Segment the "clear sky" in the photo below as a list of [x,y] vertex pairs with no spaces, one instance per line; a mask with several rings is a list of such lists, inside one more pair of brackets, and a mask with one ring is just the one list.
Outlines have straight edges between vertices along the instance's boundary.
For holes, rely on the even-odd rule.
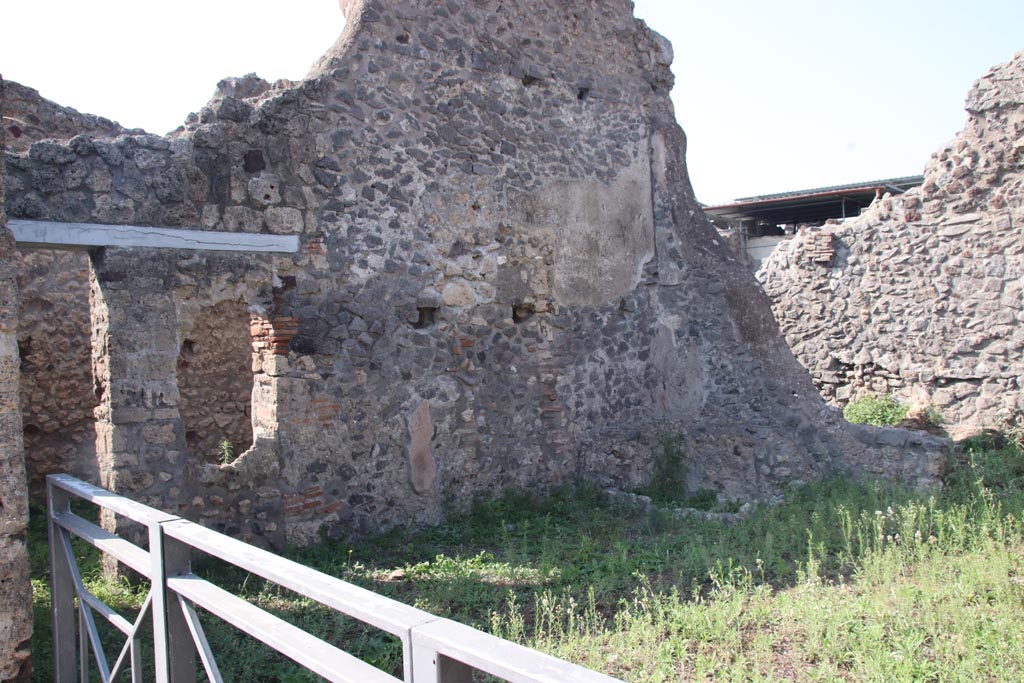
[[[921,173],[930,155],[963,127],[963,99],[974,80],[1024,47],[1024,1],[1020,0],[676,0],[636,0],[636,14],[672,41],[675,51],[675,107],[689,140],[688,163],[697,198],[707,203],[726,202],[735,197]],[[336,0],[92,0],[27,0],[5,4],[0,39],[0,75],[35,88],[58,103],[160,134],[172,129],[205,104],[219,79],[254,72],[269,80],[301,78],[340,33],[343,22]]]

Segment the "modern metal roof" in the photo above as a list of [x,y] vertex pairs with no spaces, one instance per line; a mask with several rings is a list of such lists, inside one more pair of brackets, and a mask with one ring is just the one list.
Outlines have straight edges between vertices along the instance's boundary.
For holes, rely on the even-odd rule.
[[729,221],[748,220],[778,224],[818,223],[831,218],[840,218],[858,215],[861,209],[867,207],[878,193],[900,194],[922,183],[923,176],[900,177],[741,198],[730,204],[705,207],[704,212],[713,219],[717,218]]

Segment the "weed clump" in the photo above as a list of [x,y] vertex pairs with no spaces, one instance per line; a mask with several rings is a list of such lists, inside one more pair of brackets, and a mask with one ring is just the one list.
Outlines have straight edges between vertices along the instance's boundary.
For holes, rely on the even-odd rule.
[[890,395],[878,396],[869,394],[860,397],[846,405],[843,411],[843,416],[848,422],[868,424],[879,427],[899,425],[907,416],[908,408]]
[[660,449],[655,453],[650,484],[643,492],[655,502],[661,504],[678,502],[686,498],[687,490],[687,480],[688,469],[682,445],[682,437],[675,432],[667,431],[661,435],[659,441]]

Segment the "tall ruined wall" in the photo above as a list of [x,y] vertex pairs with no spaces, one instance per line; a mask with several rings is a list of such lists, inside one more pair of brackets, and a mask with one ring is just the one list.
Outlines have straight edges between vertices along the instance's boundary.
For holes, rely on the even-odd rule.
[[[4,206],[4,162],[0,157],[0,615],[0,681],[27,682],[31,676],[30,645],[32,626],[31,591],[28,556],[25,541],[28,518],[28,497],[22,443],[22,429],[19,399],[19,361],[16,337],[18,290],[14,275],[16,256],[13,237],[8,230]],[[4,110],[6,85],[0,77],[0,113]],[[4,131],[0,128],[0,151],[4,150],[5,138]]]
[[[20,296],[18,338],[21,360],[21,395],[27,468],[30,485],[35,489],[41,488],[45,475],[52,472],[68,472],[94,480],[97,469],[93,412],[97,404],[90,365],[90,344],[88,256],[84,253],[60,251],[19,251],[16,264]],[[42,97],[35,89],[7,81],[2,124],[6,134],[7,151],[25,154],[33,143],[43,140],[67,141],[79,135],[112,138],[140,130],[128,131],[112,121],[59,105]]]
[[[1010,413],[1024,410],[1024,303],[1022,286],[1024,243],[1019,226],[1024,225],[1024,53],[1019,53],[1008,63],[994,68],[974,85],[967,99],[968,122],[962,132],[928,161],[923,186],[876,202],[860,218],[807,233],[780,245],[758,276],[771,299],[780,326],[797,357],[809,369],[826,399],[842,403],[864,392],[895,393],[909,402],[934,404],[948,421],[995,425]],[[810,252],[831,249],[831,261],[815,263]]]
[[[439,520],[445,508],[513,486],[540,489],[582,474],[634,485],[647,479],[659,432],[677,432],[688,458],[691,488],[709,487],[728,497],[759,496],[837,468],[926,479],[935,474],[935,445],[902,432],[845,431],[783,344],[766,300],[704,219],[685,175],[685,142],[670,103],[672,46],[633,17],[631,3],[363,1],[346,3],[345,33],[302,83],[270,85],[254,77],[224,80],[211,103],[168,138],[141,135],[40,143],[9,160],[9,209],[14,216],[299,235],[298,255],[229,257],[107,248],[93,262],[91,291],[100,466],[103,482],[160,507],[172,507],[241,535],[297,543],[311,541],[325,524],[334,534]],[[179,368],[188,333],[203,308],[233,301],[250,311],[252,448],[231,464],[218,465],[189,446]]]

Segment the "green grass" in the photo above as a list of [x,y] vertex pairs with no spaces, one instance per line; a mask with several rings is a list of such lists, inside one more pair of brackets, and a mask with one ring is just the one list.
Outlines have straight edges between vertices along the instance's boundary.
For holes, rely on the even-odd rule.
[[[829,480],[792,491],[780,506],[760,508],[733,526],[609,506],[588,486],[569,487],[543,499],[513,493],[435,528],[394,532],[353,544],[326,543],[288,553],[291,558],[392,597],[630,681],[1024,681],[1024,561],[1024,455],[1011,443],[980,440],[966,443],[949,468],[945,488],[931,497],[879,484]],[[400,667],[401,649],[396,641],[241,572],[199,562],[202,575],[394,672]],[[313,680],[273,653],[210,620],[208,631],[228,680]],[[127,611],[142,598],[140,589],[128,583],[105,584],[94,561],[84,570],[94,586]],[[37,580],[37,653],[45,656],[47,595],[43,581]],[[44,656],[37,659],[37,680],[52,679]]]

